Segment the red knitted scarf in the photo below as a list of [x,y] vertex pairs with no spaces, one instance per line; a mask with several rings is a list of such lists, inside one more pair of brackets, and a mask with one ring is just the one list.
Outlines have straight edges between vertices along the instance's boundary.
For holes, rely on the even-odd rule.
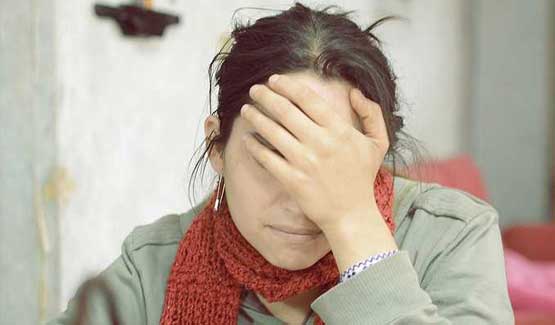
[[[205,324],[215,325],[224,324],[237,324],[238,315],[242,290],[251,290],[257,292],[270,302],[279,301],[319,286],[325,292],[339,282],[339,272],[331,251],[312,266],[302,270],[291,271],[272,265],[249,244],[236,227],[230,216],[226,200],[223,199],[217,212],[212,211],[217,194],[214,192],[202,211],[196,216],[188,230],[181,240],[168,279],[160,325]],[[374,192],[378,207],[393,235],[395,226],[392,216],[393,192],[393,176],[383,168],[378,171],[374,184]],[[317,314],[315,324],[324,324]]]

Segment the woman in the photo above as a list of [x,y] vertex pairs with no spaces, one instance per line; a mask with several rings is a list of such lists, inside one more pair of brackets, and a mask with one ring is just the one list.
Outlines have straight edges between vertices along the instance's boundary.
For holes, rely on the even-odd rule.
[[[107,291],[93,291],[70,300],[67,311],[49,324],[66,324],[79,317],[91,324],[109,323],[112,308],[122,324],[366,324],[514,324],[507,288],[497,212],[493,207],[465,192],[399,177],[395,171],[402,147],[403,120],[398,113],[395,77],[372,31],[383,19],[363,30],[346,17],[350,14],[311,9],[298,3],[285,12],[257,20],[253,25],[236,26],[232,34],[233,44],[228,52],[221,51],[210,64],[220,63],[215,77],[219,87],[217,115],[209,115],[204,122],[208,159],[220,178],[214,192],[186,213],[164,216],[154,223],[136,228],[123,243],[121,257],[99,275]],[[393,161],[392,171],[385,166],[386,157]],[[86,314],[79,306],[88,306]]]

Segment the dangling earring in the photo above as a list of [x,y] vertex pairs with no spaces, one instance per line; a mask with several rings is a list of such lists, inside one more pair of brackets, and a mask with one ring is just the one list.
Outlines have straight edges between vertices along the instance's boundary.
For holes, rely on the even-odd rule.
[[217,190],[216,196],[217,194],[217,196],[213,210],[216,211],[219,209],[221,202],[223,198],[223,194],[225,190],[225,184],[224,182],[223,187],[220,195],[220,186],[223,180],[223,176],[219,176]]

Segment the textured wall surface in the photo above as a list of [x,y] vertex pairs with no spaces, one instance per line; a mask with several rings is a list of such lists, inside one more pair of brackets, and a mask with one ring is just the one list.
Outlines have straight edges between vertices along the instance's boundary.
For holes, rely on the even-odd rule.
[[434,1],[374,1],[370,15],[398,15],[405,19],[397,22],[393,21],[382,26],[379,30],[384,42],[384,46],[398,75],[402,107],[406,118],[407,132],[422,141],[434,158],[446,157],[466,151],[468,146],[468,124],[470,119],[468,105],[470,93],[469,81],[470,37],[468,30],[468,3],[464,1]]
[[37,324],[58,308],[59,281],[56,209],[56,192],[53,185],[56,158],[55,135],[55,81],[53,30],[53,8],[40,1],[23,1],[7,0],[0,3],[0,295],[0,324]]
[[549,112],[553,110],[553,90],[554,58],[547,55],[550,46],[554,48],[555,33],[553,21],[554,3],[548,0],[540,0],[531,2],[490,0],[486,1],[474,1],[472,21],[473,30],[472,97],[471,150],[483,172],[490,191],[493,204],[498,208],[504,224],[547,221],[549,216],[549,171],[553,142],[549,135],[554,123]]

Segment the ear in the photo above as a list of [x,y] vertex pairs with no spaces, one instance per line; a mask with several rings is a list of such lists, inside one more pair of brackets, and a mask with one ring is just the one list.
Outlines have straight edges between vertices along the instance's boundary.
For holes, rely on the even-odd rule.
[[[209,141],[220,133],[220,121],[218,117],[213,115],[209,115],[206,119],[204,125],[205,134],[206,148],[208,148]],[[211,164],[213,168],[219,175],[223,175],[224,167],[223,153],[221,147],[217,145],[213,145],[209,153],[209,159]]]

